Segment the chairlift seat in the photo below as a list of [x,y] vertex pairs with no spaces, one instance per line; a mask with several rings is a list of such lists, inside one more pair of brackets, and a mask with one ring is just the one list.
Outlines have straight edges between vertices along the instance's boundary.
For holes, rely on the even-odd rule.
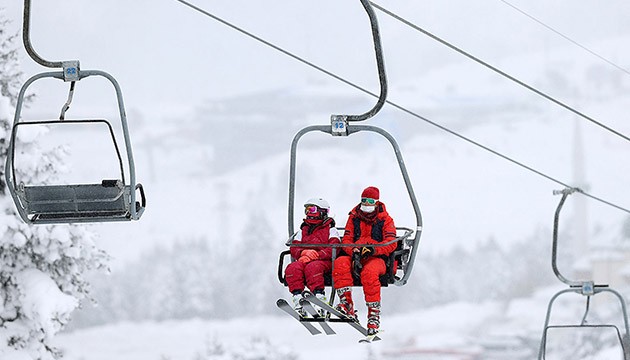
[[[129,185],[124,185],[120,180],[104,180],[99,184],[48,185],[28,186],[21,186],[17,193],[28,215],[32,217],[33,222],[82,222],[99,220],[104,221],[126,220],[130,217],[129,200],[131,190]],[[141,208],[139,203],[136,203],[137,208]]]
[[[398,269],[403,270],[403,266],[402,256],[409,253],[409,248],[404,250],[397,250],[391,253],[389,257],[385,261],[386,266],[386,270],[385,274],[381,275],[379,279],[381,287],[387,287],[391,284],[395,284],[395,281],[399,279],[396,275]],[[325,286],[332,286],[332,273],[325,273],[324,278]],[[353,287],[361,287],[362,285],[360,277],[353,274]]]
[[[385,262],[386,264],[386,274],[381,275],[379,279],[382,287],[387,287],[391,284],[395,284],[400,279],[396,274],[398,270],[405,271],[405,265],[408,261],[407,260],[411,250],[403,248],[403,241],[408,238],[409,233],[404,235],[397,238],[397,249],[391,253]],[[287,286],[284,270],[285,257],[290,257],[290,250],[285,250],[280,253],[278,265],[278,278],[283,285]],[[331,273],[324,273],[324,282],[326,287],[331,287],[333,283]],[[360,278],[353,275],[353,286],[358,287],[362,286]]]

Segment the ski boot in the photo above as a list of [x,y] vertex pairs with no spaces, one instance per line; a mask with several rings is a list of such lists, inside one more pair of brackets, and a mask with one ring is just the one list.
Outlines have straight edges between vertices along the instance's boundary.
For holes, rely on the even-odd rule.
[[346,287],[337,289],[337,293],[339,297],[340,301],[336,308],[339,311],[347,317],[358,321],[358,319],[355,311],[353,305],[351,289],[350,287]]
[[[321,301],[325,303],[329,303],[325,295],[324,290],[315,290],[314,293],[316,297],[317,298]],[[317,311],[318,317],[325,317],[326,313],[324,309],[316,305],[313,305],[314,307]]]
[[295,293],[297,294],[293,294],[292,298],[293,308],[299,315],[299,316],[303,318],[307,317],[307,313],[304,309],[300,303],[300,301],[303,297],[301,293]]
[[366,303],[368,310],[368,317],[367,322],[368,336],[377,334],[379,330],[380,324],[380,302],[368,302]]

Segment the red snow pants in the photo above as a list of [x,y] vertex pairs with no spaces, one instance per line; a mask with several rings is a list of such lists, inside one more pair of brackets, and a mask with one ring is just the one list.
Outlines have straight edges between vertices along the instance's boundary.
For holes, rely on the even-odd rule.
[[324,273],[330,273],[332,269],[332,261],[328,260],[315,260],[305,264],[299,261],[294,261],[287,266],[285,272],[285,276],[288,286],[290,292],[299,291],[304,291],[305,285],[312,291],[319,290],[323,290],[325,286],[324,279]]
[[[360,276],[366,302],[380,302],[381,298],[381,285],[379,277],[386,273],[386,268],[385,261],[378,257],[370,257],[361,261],[363,267]],[[353,286],[352,269],[352,260],[350,256],[341,256],[336,259],[334,264],[333,279],[335,288],[339,289],[344,287]]]

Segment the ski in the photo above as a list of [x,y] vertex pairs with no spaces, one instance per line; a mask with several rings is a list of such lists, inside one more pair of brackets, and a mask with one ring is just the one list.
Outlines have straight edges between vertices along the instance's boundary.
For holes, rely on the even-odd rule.
[[[339,311],[328,304],[324,302],[319,299],[313,294],[307,291],[303,293],[304,298],[313,304],[318,306],[324,309],[333,315],[339,318],[340,322],[345,322],[349,324],[358,331],[365,336],[368,336],[367,329],[360,324],[356,319],[349,317]],[[373,341],[381,340],[378,336],[374,336]],[[335,319],[331,319],[328,321],[332,321]]]
[[282,310],[297,320],[313,335],[321,334],[321,331],[311,324],[312,323],[302,321],[303,319],[293,308],[286,300],[282,299],[278,299],[276,305]]
[[318,322],[326,334],[327,335],[333,335],[337,333],[326,323],[326,318],[320,315],[319,313],[309,301],[305,299],[300,299],[300,305],[313,317],[308,319],[314,322]]
[[[366,337],[359,340],[359,343],[371,343],[371,342],[380,340],[380,338],[375,334],[373,335],[367,335]],[[379,333],[383,331],[379,331],[378,333]]]

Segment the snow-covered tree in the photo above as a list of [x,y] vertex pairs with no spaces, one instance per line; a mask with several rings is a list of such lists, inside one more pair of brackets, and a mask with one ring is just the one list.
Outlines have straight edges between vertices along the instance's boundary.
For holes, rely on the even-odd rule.
[[[18,53],[15,43],[18,38],[18,33],[9,33],[9,28],[10,20],[5,18],[4,9],[0,7],[0,95],[9,99],[12,105],[16,104],[17,99],[21,85],[20,80],[23,74],[19,68]],[[28,101],[30,97],[25,100]]]
[[220,264],[218,255],[213,253],[205,237],[188,243],[179,243],[175,245],[175,251],[182,255],[174,259],[173,267],[175,272],[176,284],[174,290],[174,298],[179,305],[175,315],[176,318],[187,318],[198,317],[207,318],[214,313],[222,311],[214,306],[215,294],[219,293],[215,286],[215,281],[217,269],[217,264]]
[[[93,236],[82,227],[74,226],[30,226],[22,222],[17,214],[4,182],[0,182],[0,197],[0,358],[4,360],[11,359],[32,359],[43,360],[54,359],[58,352],[49,344],[52,338],[69,320],[71,312],[88,296],[90,288],[85,276],[87,270],[105,267],[108,256],[94,245]],[[15,111],[14,106],[21,76],[15,42],[18,36],[8,33],[8,22],[0,10],[0,163],[3,169],[6,161],[10,124]],[[43,155],[35,138],[23,138],[17,137],[20,148],[26,155],[22,159],[27,165],[15,171],[23,180],[38,183],[45,183],[53,179],[55,166],[59,164],[64,155],[59,148]]]
[[247,305],[246,309],[239,310],[249,314],[261,314],[280,297],[287,294],[277,280],[277,259],[282,242],[276,237],[264,213],[257,211],[252,211],[248,217],[241,235],[241,243],[233,261],[234,275],[233,282],[236,288],[236,295],[239,302]]

